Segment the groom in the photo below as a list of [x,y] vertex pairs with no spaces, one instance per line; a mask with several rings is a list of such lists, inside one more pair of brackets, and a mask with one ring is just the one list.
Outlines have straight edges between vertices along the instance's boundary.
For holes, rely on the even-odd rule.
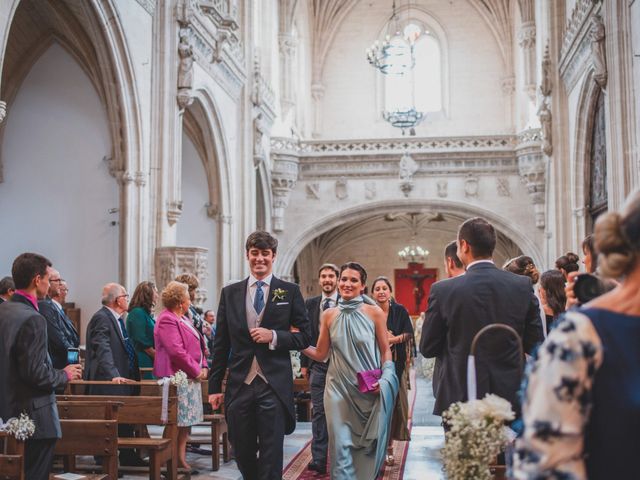
[[[209,378],[209,401],[215,411],[224,402],[229,434],[239,469],[246,480],[273,480],[282,478],[284,435],[292,433],[295,428],[292,370],[289,350],[304,350],[310,343],[309,324],[303,299],[298,286],[275,278],[272,273],[278,242],[270,233],[258,231],[248,236],[246,243],[246,255],[251,273],[247,279],[223,288],[217,314],[217,325],[213,355],[214,361]],[[222,383],[228,366],[229,370],[225,394],[222,393]],[[296,327],[298,331],[292,332],[291,327]]]

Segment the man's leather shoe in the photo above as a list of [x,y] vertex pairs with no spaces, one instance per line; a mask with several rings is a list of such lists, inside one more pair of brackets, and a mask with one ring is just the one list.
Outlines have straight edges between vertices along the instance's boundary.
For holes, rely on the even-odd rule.
[[311,461],[308,465],[308,469],[316,472],[320,474],[326,474],[326,466],[321,465],[313,461]]

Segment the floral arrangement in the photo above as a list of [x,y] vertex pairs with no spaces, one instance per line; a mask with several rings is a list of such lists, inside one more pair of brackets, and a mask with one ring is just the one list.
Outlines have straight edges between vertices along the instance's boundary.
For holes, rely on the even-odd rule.
[[422,356],[420,367],[422,376],[428,380],[432,380],[433,379],[435,364],[435,358],[423,358]]
[[178,370],[175,374],[170,377],[170,380],[171,384],[177,387],[184,387],[188,385],[188,378],[186,374],[186,373],[181,370]]
[[302,377],[300,351],[290,351],[291,362],[292,366],[293,377],[294,379]]
[[510,403],[506,400],[496,395],[488,394],[481,400],[474,400],[454,403],[443,414],[443,420],[449,425],[450,429],[445,435],[445,445],[442,451],[444,469],[448,478],[454,480],[488,480],[492,478],[489,468],[490,464],[494,463],[497,456],[513,438],[513,433],[504,423],[513,420],[515,416]]
[[10,418],[5,424],[0,418],[0,430],[8,433],[20,441],[25,441],[33,435],[35,431],[35,424],[26,413],[22,413],[18,418]]
[[273,302],[277,301],[281,301],[285,300],[287,292],[287,291],[281,288],[278,288],[273,291],[273,295],[272,300]]

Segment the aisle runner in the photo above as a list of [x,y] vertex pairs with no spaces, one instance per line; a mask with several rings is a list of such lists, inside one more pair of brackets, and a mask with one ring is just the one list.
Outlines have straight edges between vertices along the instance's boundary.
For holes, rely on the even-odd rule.
[[[312,461],[311,446],[311,441],[309,441],[284,469],[282,480],[330,480],[329,472],[325,475],[321,475],[307,469],[308,464]],[[389,467],[384,465],[378,480],[400,480],[403,476],[409,442],[405,441],[396,441],[393,443],[395,463],[394,466]],[[416,397],[415,369],[412,369],[410,374],[412,389],[408,391],[409,411],[409,428],[411,430],[413,409]]]

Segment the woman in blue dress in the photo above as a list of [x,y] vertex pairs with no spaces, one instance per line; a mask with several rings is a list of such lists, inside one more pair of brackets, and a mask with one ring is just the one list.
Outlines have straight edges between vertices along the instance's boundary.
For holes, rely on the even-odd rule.
[[[331,466],[331,479],[336,480],[375,480],[384,460],[390,424],[398,388],[398,381],[389,346],[385,315],[373,301],[362,296],[366,281],[366,271],[359,263],[349,262],[341,267],[339,279],[340,300],[337,307],[325,310],[322,315],[317,346],[306,349],[304,353],[314,360],[319,362],[329,360],[324,397],[324,405],[329,437],[329,454]],[[363,393],[358,388],[358,373],[381,368],[382,372],[373,392]]]
[[625,479],[638,478],[637,463],[640,434],[640,342],[640,191],[636,191],[629,199],[621,213],[607,213],[596,222],[595,243],[599,256],[600,273],[607,278],[624,278],[618,287],[588,303],[582,308],[568,312],[539,349],[539,356],[529,376],[523,406],[524,434],[517,442],[514,460],[516,479]]

